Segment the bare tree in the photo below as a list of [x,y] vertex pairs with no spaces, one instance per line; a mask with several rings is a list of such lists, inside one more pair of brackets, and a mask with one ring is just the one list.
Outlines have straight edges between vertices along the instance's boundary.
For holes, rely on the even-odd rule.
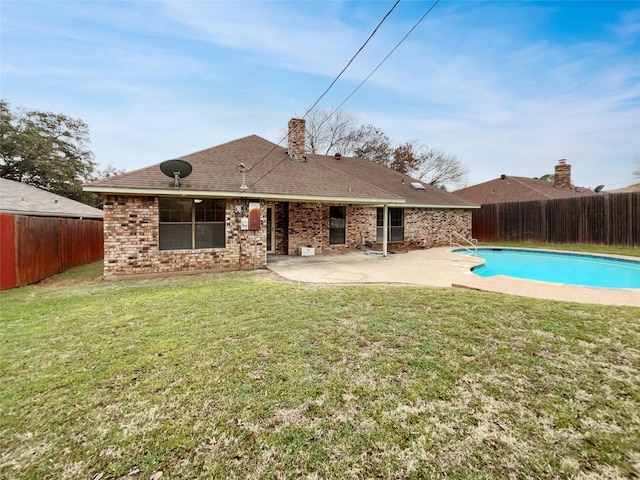
[[415,140],[394,146],[382,130],[369,124],[356,126],[357,116],[338,110],[315,110],[306,116],[306,151],[317,154],[328,155],[338,152],[350,156],[362,157],[418,179],[440,188],[444,188],[464,185],[468,171],[457,157],[436,149],[428,149]]
[[640,155],[639,155],[635,157],[635,161],[637,165],[637,169],[633,172],[634,177],[638,179],[640,179]]
[[418,156],[419,160],[417,167],[412,173],[416,178],[429,184],[444,189],[461,186],[465,185],[468,172],[468,168],[463,165],[459,158],[454,155],[449,154],[437,149],[425,149]]
[[336,153],[341,153],[345,154],[351,151],[352,138],[351,135],[355,129],[357,124],[357,116],[340,110],[332,109],[330,110],[313,110],[306,118],[306,150],[310,153],[325,155]]

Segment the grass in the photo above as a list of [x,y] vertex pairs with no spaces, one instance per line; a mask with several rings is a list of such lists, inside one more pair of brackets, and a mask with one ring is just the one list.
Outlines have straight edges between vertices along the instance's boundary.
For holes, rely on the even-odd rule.
[[58,282],[0,292],[0,382],[0,478],[33,479],[148,479],[162,471],[162,478],[479,478],[637,478],[640,471],[640,309],[552,302],[464,290],[409,287],[297,285],[279,280],[266,271],[109,282],[92,281],[96,274],[77,270]]

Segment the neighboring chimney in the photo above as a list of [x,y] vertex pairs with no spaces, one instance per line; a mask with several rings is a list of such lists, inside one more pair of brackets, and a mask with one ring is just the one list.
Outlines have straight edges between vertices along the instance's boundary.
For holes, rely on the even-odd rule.
[[567,164],[565,159],[559,160],[559,164],[555,166],[554,181],[554,188],[567,189],[567,190],[572,188],[571,179],[571,166]]
[[288,122],[288,152],[291,157],[295,159],[303,159],[305,152],[305,120],[293,118]]

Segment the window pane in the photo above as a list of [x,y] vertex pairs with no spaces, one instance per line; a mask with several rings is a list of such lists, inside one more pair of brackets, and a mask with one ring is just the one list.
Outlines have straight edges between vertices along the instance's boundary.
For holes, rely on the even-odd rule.
[[160,250],[190,249],[192,248],[191,237],[191,223],[164,223],[159,225],[159,246]]
[[390,227],[389,241],[403,241],[404,239],[404,230],[402,226],[398,227]]
[[330,232],[330,244],[345,244],[346,242],[344,229],[340,230],[335,229],[331,229]]
[[330,244],[342,244],[346,243],[346,237],[345,233],[346,227],[346,207],[332,207],[330,209]]
[[225,227],[224,223],[197,223],[195,228],[196,232],[196,249],[203,248],[221,248],[225,247]]
[[224,222],[225,218],[225,199],[205,199],[200,202],[195,204],[195,218],[196,222]]
[[[404,236],[403,220],[404,218],[404,209],[400,208],[388,208],[388,241],[404,241]],[[377,208],[377,219],[376,242],[383,242],[383,208]]]
[[389,209],[389,225],[395,227],[402,226],[403,224],[403,209],[397,208],[391,208],[393,209]]
[[198,202],[192,199],[159,198],[160,215],[159,238],[159,250],[188,249],[194,248],[192,236],[195,222],[195,248],[221,248],[225,246],[225,213],[226,201],[222,199],[203,199]]
[[191,209],[192,201],[189,199],[159,198],[160,222],[191,222]]

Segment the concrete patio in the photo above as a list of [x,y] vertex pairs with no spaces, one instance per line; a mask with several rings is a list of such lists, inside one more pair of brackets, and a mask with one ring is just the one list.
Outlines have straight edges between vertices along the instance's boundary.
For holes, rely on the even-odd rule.
[[559,301],[640,307],[640,289],[614,289],[564,285],[499,276],[484,278],[471,273],[471,268],[483,261],[479,259],[453,252],[453,247],[439,247],[423,250],[416,250],[405,253],[389,254],[386,258],[377,252],[365,252],[361,251],[339,254],[304,257],[298,256],[269,256],[268,269],[289,280],[300,282],[335,284],[399,284],[446,288],[457,287],[536,298]]

